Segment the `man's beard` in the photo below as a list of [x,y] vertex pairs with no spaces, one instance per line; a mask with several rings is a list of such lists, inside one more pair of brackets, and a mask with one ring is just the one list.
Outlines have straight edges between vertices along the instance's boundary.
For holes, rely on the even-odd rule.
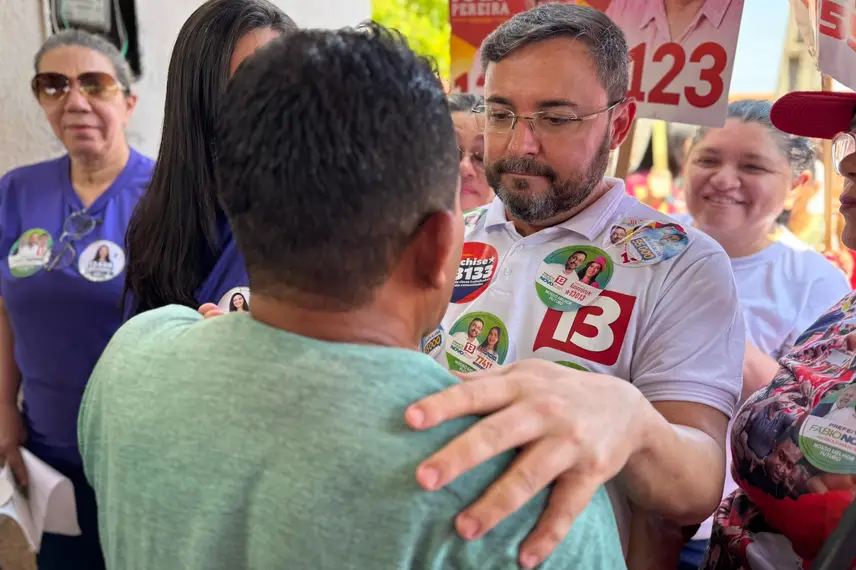
[[[525,157],[512,157],[502,158],[489,164],[486,171],[487,180],[504,204],[511,216],[526,223],[535,224],[553,218],[578,206],[588,197],[603,178],[609,161],[609,139],[608,130],[598,151],[586,169],[568,179],[560,180],[557,173],[549,166]],[[528,181],[522,179],[514,180],[512,188],[504,186],[501,181],[501,175],[506,174],[526,174],[546,177],[549,187],[545,194],[530,192]]]

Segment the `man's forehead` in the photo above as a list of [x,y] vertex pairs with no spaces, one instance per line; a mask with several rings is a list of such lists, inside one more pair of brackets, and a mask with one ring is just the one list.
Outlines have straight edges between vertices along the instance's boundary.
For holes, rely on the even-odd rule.
[[534,104],[540,101],[563,100],[582,101],[602,90],[595,63],[584,43],[568,38],[557,38],[524,46],[497,62],[489,62],[485,71],[485,98],[499,97],[515,104]]

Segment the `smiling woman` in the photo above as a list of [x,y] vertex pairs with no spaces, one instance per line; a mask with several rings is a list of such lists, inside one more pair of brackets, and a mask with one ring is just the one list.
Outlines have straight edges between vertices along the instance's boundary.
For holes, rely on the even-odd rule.
[[[782,133],[770,121],[771,104],[764,101],[741,101],[730,104],[724,128],[701,130],[694,141],[685,172],[687,205],[695,225],[716,239],[729,254],[747,329],[743,397],[747,397],[771,381],[778,367],[776,360],[788,352],[804,329],[850,289],[844,275],[823,257],[776,223],[790,192],[810,176],[815,157],[814,149],[809,139]],[[711,534],[709,520],[699,531],[684,556],[696,555],[684,561],[697,569],[702,543]],[[727,476],[726,493],[736,488]]]

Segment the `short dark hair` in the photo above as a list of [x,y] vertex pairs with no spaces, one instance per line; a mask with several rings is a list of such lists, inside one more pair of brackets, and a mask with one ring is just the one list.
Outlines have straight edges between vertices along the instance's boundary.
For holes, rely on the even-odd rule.
[[378,285],[382,284],[424,220],[433,213],[456,209],[459,164],[456,138],[443,87],[430,61],[413,53],[400,34],[373,23],[354,29],[300,31],[270,43],[239,69],[227,90],[218,127],[218,188],[221,205],[228,216],[247,267],[252,293],[316,304],[318,309],[345,310],[369,301]]
[[136,296],[135,314],[170,304],[181,304],[195,308],[209,299],[196,299],[195,294],[217,262],[223,248],[217,220],[222,216],[217,204],[214,176],[214,129],[220,102],[230,78],[230,65],[236,43],[250,31],[269,28],[285,34],[298,29],[293,20],[268,0],[209,0],[197,9],[182,26],[173,49],[168,71],[163,128],[159,153],[150,185],[131,217],[126,236],[128,259],[126,270],[126,291]]
[[586,45],[596,67],[601,84],[608,94],[610,104],[621,100],[627,95],[629,78],[629,64],[628,47],[623,31],[603,12],[584,6],[557,4],[546,4],[518,14],[506,21],[487,37],[482,46],[482,65],[485,70],[490,62],[496,63],[525,46],[560,37],[581,41]]

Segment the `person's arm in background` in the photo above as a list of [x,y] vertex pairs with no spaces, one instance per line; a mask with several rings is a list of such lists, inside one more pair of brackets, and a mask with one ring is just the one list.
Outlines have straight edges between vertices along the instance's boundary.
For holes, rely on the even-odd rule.
[[750,341],[747,341],[743,371],[743,385],[740,403],[743,402],[753,394],[772,381],[779,369],[779,365],[777,361],[763,352]]
[[14,356],[14,339],[4,302],[0,297],[0,462],[5,465],[7,461],[14,474],[19,485],[26,486],[27,482],[27,475],[19,447],[26,439],[26,432],[18,405],[18,396],[21,378]]

